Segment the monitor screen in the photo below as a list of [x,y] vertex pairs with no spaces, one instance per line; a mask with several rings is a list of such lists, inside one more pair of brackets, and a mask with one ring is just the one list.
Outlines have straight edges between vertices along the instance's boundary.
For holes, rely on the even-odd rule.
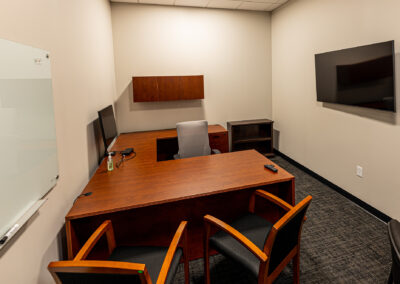
[[101,130],[105,148],[106,154],[108,153],[110,147],[111,147],[114,140],[117,136],[118,134],[112,105],[109,105],[109,106],[103,109],[98,112],[100,125]]
[[384,110],[395,111],[395,93],[394,70],[394,41],[388,41],[374,44],[325,53],[315,55],[316,78],[317,92],[317,101],[350,105]]

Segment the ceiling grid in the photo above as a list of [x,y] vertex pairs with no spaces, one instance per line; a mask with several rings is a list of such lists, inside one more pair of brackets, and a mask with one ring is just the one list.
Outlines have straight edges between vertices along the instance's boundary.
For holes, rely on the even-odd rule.
[[272,11],[277,8],[289,1],[287,0],[248,0],[244,1],[240,0],[111,0],[111,2],[116,2],[133,3],[144,4],[163,5],[174,6],[197,7],[208,8],[231,9],[243,10],[266,11]]

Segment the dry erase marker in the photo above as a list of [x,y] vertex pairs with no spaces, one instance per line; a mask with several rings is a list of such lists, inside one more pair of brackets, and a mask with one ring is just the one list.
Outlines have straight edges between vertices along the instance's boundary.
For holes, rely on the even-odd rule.
[[0,245],[4,244],[14,233],[19,227],[19,224],[15,224],[2,238],[0,241]]

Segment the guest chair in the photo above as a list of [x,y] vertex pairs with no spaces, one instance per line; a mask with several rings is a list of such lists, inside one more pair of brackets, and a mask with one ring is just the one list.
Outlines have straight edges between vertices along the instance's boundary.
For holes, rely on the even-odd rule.
[[[150,284],[154,283],[159,284],[172,283],[175,274],[182,256],[184,260],[185,284],[189,284],[189,271],[187,253],[186,221],[181,222],[173,238],[169,248],[159,247],[116,247],[113,228],[111,221],[107,220],[94,232],[72,261],[59,261],[50,263],[48,269],[57,283],[70,284],[89,284],[93,283],[100,284],[117,284],[131,283]],[[107,260],[85,260],[95,245],[104,234],[106,234],[109,256]],[[177,246],[182,241],[183,249]]]
[[396,220],[392,219],[388,224],[388,228],[389,238],[391,246],[392,260],[392,266],[391,271],[389,277],[388,283],[393,284],[391,283],[400,284],[400,223]]
[[[277,277],[286,265],[293,259],[293,275],[294,283],[299,283],[300,247],[300,243],[301,231],[307,209],[313,197],[308,196],[295,206],[292,206],[281,199],[263,190],[256,190],[250,198],[249,213],[244,215],[233,221],[230,225],[212,216],[208,215],[204,216],[205,226],[205,242],[204,249],[205,283],[210,284],[209,253],[210,247],[216,250],[227,257],[232,259],[244,267],[257,279],[259,284],[272,283]],[[260,197],[282,208],[286,213],[274,224],[255,214],[255,197]],[[214,235],[210,236],[212,226],[219,230]]]
[[208,122],[205,120],[201,120],[199,121],[190,121],[177,123],[176,125],[178,137],[178,143],[179,149],[178,153],[174,155],[174,159],[179,159],[200,156],[210,155],[212,151],[215,154],[220,153],[220,151],[216,149],[211,150],[209,143],[208,128]]

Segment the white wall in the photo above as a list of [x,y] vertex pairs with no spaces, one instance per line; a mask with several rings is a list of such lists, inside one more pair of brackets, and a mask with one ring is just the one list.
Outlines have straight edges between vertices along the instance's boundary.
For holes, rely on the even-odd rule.
[[50,51],[53,86],[60,179],[57,185],[48,196],[48,200],[21,234],[12,241],[12,245],[0,253],[0,283],[42,283],[54,283],[47,271],[48,262],[59,259],[58,235],[64,224],[64,217],[72,205],[73,200],[81,191],[88,181],[89,175],[97,161],[94,138],[90,125],[97,116],[97,110],[111,103],[115,97],[115,77],[114,70],[110,6],[108,0],[38,0],[32,1],[14,0],[0,2],[0,37]]
[[[400,132],[398,116],[389,112],[318,103],[316,98],[314,54],[318,53],[391,40],[395,40],[396,50],[396,84],[400,87],[400,59],[398,55],[400,48],[400,23],[398,15],[400,8],[400,2],[395,0],[380,1],[372,0],[293,0],[272,15],[272,69],[273,117],[275,121],[275,127],[279,132],[279,150],[324,177],[390,216],[396,218],[400,218],[400,176],[399,172],[400,150]],[[356,165],[361,165],[364,170],[364,178],[356,177]]]
[[[225,125],[227,121],[271,117],[271,79],[270,44],[270,13],[195,8],[113,3],[111,6],[112,14],[117,94],[118,98],[116,106],[118,127],[121,132],[158,129],[175,127],[176,122],[188,120],[206,119],[210,122]],[[132,76],[178,75],[201,75],[205,75],[205,100],[190,101],[133,103],[132,92]]]

